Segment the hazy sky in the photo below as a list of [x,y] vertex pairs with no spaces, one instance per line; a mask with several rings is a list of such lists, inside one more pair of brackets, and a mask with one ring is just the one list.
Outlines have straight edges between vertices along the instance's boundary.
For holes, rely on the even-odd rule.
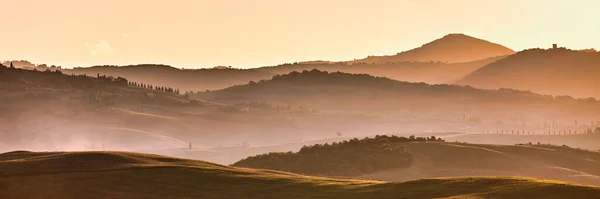
[[0,38],[0,60],[15,59],[26,59],[38,63],[58,64],[69,67],[102,64],[164,63],[180,67],[209,67],[219,65],[230,65],[236,67],[254,67],[306,60],[348,60],[374,55],[392,54],[413,48],[450,33],[463,33],[504,45],[515,50],[537,47],[549,47],[553,43],[575,49],[584,48],[600,48],[600,1],[596,0],[258,0],[21,0],[0,0],[2,10]]

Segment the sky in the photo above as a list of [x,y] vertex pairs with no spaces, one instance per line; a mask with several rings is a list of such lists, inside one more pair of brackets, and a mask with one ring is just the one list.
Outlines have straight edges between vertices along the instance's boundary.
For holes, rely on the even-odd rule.
[[318,60],[340,61],[358,59],[373,55],[388,55],[414,48],[450,33],[462,33],[504,45],[516,51],[531,48],[549,48],[553,42],[571,49],[600,48],[600,16],[597,12],[600,1],[594,0],[377,0],[168,0],[0,0],[0,60],[29,60],[33,62],[60,65],[64,67],[84,67],[93,65],[160,64],[167,64],[180,68],[200,68],[218,66],[231,66],[239,68],[259,67],[299,61]]

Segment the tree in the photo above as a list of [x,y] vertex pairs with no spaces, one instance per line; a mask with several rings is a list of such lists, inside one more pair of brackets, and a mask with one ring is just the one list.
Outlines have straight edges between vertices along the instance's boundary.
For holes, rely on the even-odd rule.
[[10,61],[10,68],[13,69],[15,68],[12,61],[11,63]]

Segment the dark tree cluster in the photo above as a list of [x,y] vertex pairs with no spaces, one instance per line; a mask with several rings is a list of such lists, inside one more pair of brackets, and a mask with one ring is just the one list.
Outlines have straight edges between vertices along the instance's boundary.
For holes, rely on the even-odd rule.
[[129,85],[132,86],[147,89],[160,91],[165,92],[180,94],[180,93],[179,89],[174,89],[169,87],[161,86],[155,86],[147,84],[140,83],[134,82],[129,82]]
[[289,152],[284,153],[280,152],[264,154],[250,157],[236,162],[233,166],[256,168],[272,169],[296,173],[312,175],[333,176],[344,176],[351,177],[388,169],[410,167],[413,158],[412,153],[404,146],[397,144],[416,141],[444,141],[433,136],[429,138],[404,137],[381,135],[373,138],[353,139],[340,142],[328,143],[302,147],[300,151],[295,153]]
[[[362,65],[380,66],[393,67],[395,67],[390,65],[403,64],[421,65],[430,64],[448,64],[448,62],[436,61],[394,61],[376,62],[356,61],[356,60],[352,62],[340,61],[342,62],[320,62],[302,63],[298,62],[290,63],[279,64],[279,65],[265,67],[265,68],[280,67],[286,67],[302,65],[317,66],[322,66],[337,65],[341,66]],[[368,57],[372,57],[374,56],[370,56]]]
[[127,85],[131,83],[125,78],[121,77],[116,77],[116,78],[112,76],[101,75],[98,73],[96,77],[97,80],[100,81],[111,82],[116,83],[122,85]]
[[104,76],[100,78],[95,78],[85,75],[77,75],[73,74],[69,75],[65,75],[59,70],[47,70],[43,71],[29,70],[18,68],[1,68],[4,72],[1,73],[0,82],[4,82],[8,86],[16,90],[25,90],[50,88],[56,91],[64,90],[79,89],[88,92],[92,92],[109,91],[115,88],[123,85],[127,85],[127,79],[119,77],[117,78]]
[[519,143],[514,145],[519,146],[529,146],[538,145],[551,146],[556,147],[571,148],[570,146],[564,144],[562,145],[545,144],[543,144],[540,142],[535,143],[535,144],[531,142],[527,142],[529,143]]

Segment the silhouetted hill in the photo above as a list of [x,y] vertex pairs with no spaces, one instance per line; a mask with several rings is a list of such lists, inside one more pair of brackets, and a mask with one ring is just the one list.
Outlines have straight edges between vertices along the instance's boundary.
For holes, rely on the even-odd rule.
[[532,49],[519,52],[506,58],[487,65],[479,69],[458,82],[459,84],[463,84],[481,88],[510,88],[524,90],[530,90],[538,93],[558,95],[568,95],[578,97],[600,97],[600,88],[596,85],[600,85],[600,53],[595,52],[575,51],[562,48],[545,50],[543,49]]
[[[330,101],[341,103],[350,101],[363,100],[398,103],[403,102],[412,102],[416,100],[420,103],[440,102],[462,104],[482,104],[491,103],[520,104],[553,103],[560,104],[562,98],[542,95],[529,92],[506,89],[494,90],[485,90],[472,88],[467,86],[447,85],[431,85],[423,83],[413,83],[398,81],[382,77],[376,77],[365,74],[353,74],[338,72],[332,73],[316,70],[296,72],[283,75],[276,75],[272,79],[259,81],[215,91],[201,93],[195,96],[206,99],[228,101],[238,101],[256,100],[292,102],[313,101],[319,101],[326,97]],[[599,102],[593,99],[581,100],[571,99],[575,102],[597,106]]]
[[[168,129],[176,127],[181,110],[191,111],[210,106],[188,99],[182,95],[134,86],[126,79],[118,77],[94,77],[79,75],[65,75],[59,72],[43,72],[19,69],[0,68],[0,124],[0,134],[3,138],[0,142],[0,149],[7,145],[12,146],[18,145],[22,148],[35,148],[72,149],[94,148],[99,149],[105,147],[115,148],[126,147],[141,147],[149,143],[164,142],[171,146],[183,146],[186,142],[169,137]],[[152,130],[158,130],[167,131],[162,134],[153,134]]]
[[[561,146],[538,144],[506,145],[489,145],[443,142],[420,138],[407,138],[391,136],[377,136],[373,138],[366,138],[362,140],[353,140],[329,144],[306,146],[296,153],[272,153],[249,157],[232,165],[255,168],[265,168],[304,174],[314,174],[330,176],[342,176],[391,181],[402,181],[436,177],[493,176],[516,176],[541,178],[568,181],[587,184],[600,185],[600,153]],[[382,154],[392,153],[394,148],[404,152],[392,157],[386,157]],[[383,145],[387,152],[377,152]],[[339,151],[352,151],[343,154]]]
[[388,56],[372,56],[353,62],[380,63],[392,62],[411,61],[418,61],[422,62],[437,61],[454,63],[461,62],[467,62],[484,59],[492,57],[502,56],[514,54],[514,51],[504,46],[462,34],[450,34],[415,49]]
[[15,68],[26,68],[31,69],[36,68],[36,65],[28,61],[24,60],[15,60],[13,61],[5,61],[1,63],[0,64],[1,64],[8,67],[12,63]]
[[342,198],[462,198],[467,195],[484,198],[587,198],[600,194],[600,188],[554,181],[509,177],[480,177],[429,179],[405,182],[386,183],[381,181],[340,179],[306,176],[269,170],[254,169],[231,167],[200,161],[173,158],[155,155],[118,152],[65,152],[39,153],[19,151],[0,154],[0,191],[3,199],[42,198],[60,198],[64,199],[79,198],[233,198]]
[[232,164],[236,166],[255,168],[264,168],[304,174],[331,176],[356,176],[371,173],[378,171],[396,168],[409,167],[413,158],[412,154],[407,148],[390,145],[391,143],[417,141],[443,141],[435,138],[411,138],[392,136],[376,136],[375,138],[353,139],[340,142],[327,143],[323,145],[319,144],[303,147],[296,153],[289,152],[285,153],[270,153],[249,157]]
[[461,34],[451,34],[417,48],[391,56],[374,56],[364,59],[345,62],[315,61],[308,61],[291,64],[285,64],[273,67],[264,67],[253,69],[238,69],[227,67],[217,67],[209,69],[179,69],[164,65],[156,65],[150,64],[123,66],[95,66],[87,68],[63,69],[65,74],[78,74],[120,76],[134,81],[180,88],[183,91],[199,91],[220,89],[253,81],[267,79],[277,74],[284,74],[296,71],[316,69],[333,72],[363,73],[377,76],[381,76],[403,81],[434,83],[453,83],[481,67],[515,52],[503,46]]
[[[189,143],[193,143],[194,150],[220,146],[233,146],[243,143],[258,145],[295,142],[300,139],[320,139],[331,135],[343,128],[361,130],[372,128],[373,122],[358,115],[340,115],[333,117],[316,113],[313,109],[295,105],[282,106],[258,101],[251,101],[236,103],[222,103],[196,99],[188,99],[186,95],[158,90],[162,85],[151,85],[145,82],[131,82],[124,78],[105,76],[64,75],[59,72],[44,72],[1,67],[0,72],[0,132],[0,151],[16,147],[32,150],[84,150],[94,149],[143,150],[168,148],[187,149]],[[354,126],[340,125],[349,121],[353,121]]]
[[[423,83],[413,83],[396,81],[388,78],[370,76],[365,74],[331,73],[315,70],[275,76],[270,80],[259,81],[215,91],[199,93],[191,96],[193,98],[224,103],[232,103],[252,101],[263,101],[278,105],[286,105],[303,106],[325,115],[330,114],[333,119],[338,115],[351,114],[360,115],[367,120],[385,122],[373,128],[393,127],[399,129],[415,129],[411,131],[428,131],[463,132],[479,132],[507,130],[545,132],[549,130],[569,130],[581,132],[589,128],[589,121],[596,121],[600,114],[600,103],[594,99],[574,99],[568,96],[548,96],[525,91],[507,89],[489,90],[478,89],[466,86],[450,85],[431,85]],[[574,125],[575,120],[584,121]],[[354,131],[347,128],[345,131]]]
[[319,64],[300,63],[286,64],[270,67],[264,67],[256,69],[262,71],[274,74],[286,74],[291,72],[316,69],[331,72],[341,72],[357,74],[368,74],[374,76],[385,77],[400,81],[417,82],[423,82],[433,84],[453,83],[461,79],[480,68],[503,58],[506,56],[498,56],[469,62],[459,63],[429,62],[408,62],[408,61],[371,64],[363,62],[357,62],[353,63],[345,62],[331,62],[327,63],[317,62]]
[[228,68],[223,67],[210,69],[180,69],[165,65],[153,65],[148,64],[144,65],[116,66],[97,66],[86,68],[79,68],[62,70],[66,74],[80,74],[97,75],[95,74],[125,77],[130,80],[138,82],[143,82],[156,85],[163,85],[180,89],[183,91],[199,91],[219,89],[228,87],[234,85],[242,84],[252,80],[256,81],[272,77],[271,74],[259,71]]

